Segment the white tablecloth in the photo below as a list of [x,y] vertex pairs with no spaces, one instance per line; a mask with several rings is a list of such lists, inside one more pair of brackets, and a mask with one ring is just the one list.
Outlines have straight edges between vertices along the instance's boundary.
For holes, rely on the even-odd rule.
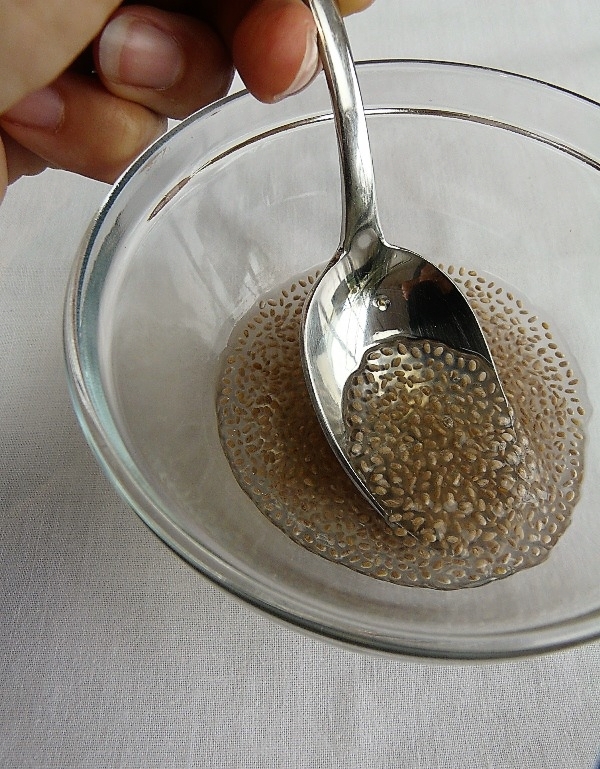
[[[535,659],[478,666],[429,664],[364,656],[311,639],[257,614],[214,587],[165,547],[118,498],[91,456],[72,413],[63,372],[61,315],[64,291],[74,251],[106,187],[57,171],[14,185],[0,211],[0,768],[19,768],[257,768],[368,767],[372,769],[593,769],[600,759],[600,642]],[[378,0],[367,13],[349,22],[356,58],[412,57],[456,60],[499,67],[551,81],[600,101],[600,3],[590,0]]]

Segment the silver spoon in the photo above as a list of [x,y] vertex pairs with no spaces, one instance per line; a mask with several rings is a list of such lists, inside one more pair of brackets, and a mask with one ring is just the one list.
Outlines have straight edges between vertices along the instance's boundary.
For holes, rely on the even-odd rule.
[[[369,351],[379,347],[388,340],[428,340],[446,346],[457,353],[476,357],[497,386],[494,406],[499,426],[512,427],[512,412],[498,378],[493,359],[477,319],[466,299],[449,277],[428,261],[414,252],[387,244],[382,233],[377,210],[373,167],[365,115],[354,64],[344,25],[334,0],[306,0],[316,20],[322,60],[330,92],[335,120],[341,166],[343,215],[341,240],[337,252],[316,283],[304,307],[301,351],[306,382],[318,417],[328,440],[342,465],[365,496],[389,523],[390,511],[384,508],[368,483],[358,475],[352,463],[352,439],[344,409],[344,399],[348,384],[364,362]],[[430,290],[422,291],[424,282]]]

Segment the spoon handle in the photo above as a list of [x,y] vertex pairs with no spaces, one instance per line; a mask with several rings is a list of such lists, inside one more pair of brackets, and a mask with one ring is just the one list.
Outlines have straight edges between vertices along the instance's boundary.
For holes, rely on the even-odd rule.
[[316,22],[323,66],[329,87],[336,127],[342,176],[342,199],[343,207],[341,240],[340,247],[343,252],[348,252],[358,232],[369,229],[377,236],[382,236],[376,206],[374,173],[365,114],[354,62],[344,24],[334,0],[307,0]]

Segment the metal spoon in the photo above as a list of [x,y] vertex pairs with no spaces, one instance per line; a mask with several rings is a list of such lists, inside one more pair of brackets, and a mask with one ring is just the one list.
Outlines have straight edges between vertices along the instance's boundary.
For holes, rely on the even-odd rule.
[[304,307],[301,351],[306,381],[316,412],[330,444],[345,469],[365,496],[389,522],[389,514],[351,464],[351,438],[343,408],[345,390],[352,377],[360,368],[368,351],[390,339],[429,340],[478,358],[497,385],[495,408],[501,425],[512,426],[512,411],[502,390],[491,354],[477,319],[466,299],[449,277],[428,261],[414,252],[388,244],[383,237],[377,212],[373,167],[365,115],[354,64],[344,25],[334,0],[307,0],[316,21],[323,65],[329,86],[336,126],[341,167],[343,208],[341,241],[337,252],[317,282]]

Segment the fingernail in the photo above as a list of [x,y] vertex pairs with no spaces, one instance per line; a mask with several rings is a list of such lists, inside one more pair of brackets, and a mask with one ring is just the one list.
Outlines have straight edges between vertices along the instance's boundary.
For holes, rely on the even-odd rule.
[[316,33],[313,29],[308,30],[305,54],[301,66],[295,78],[285,91],[275,97],[274,101],[279,101],[286,97],[298,92],[307,86],[314,78],[320,70],[320,63]]
[[64,103],[62,97],[54,87],[46,87],[28,95],[2,115],[2,119],[24,127],[55,131],[60,127],[64,117]]
[[181,75],[184,63],[182,51],[176,39],[159,28],[127,14],[121,14],[111,21],[105,28],[100,38],[98,50],[99,65],[104,77],[117,84],[160,90],[164,90],[172,86]]

